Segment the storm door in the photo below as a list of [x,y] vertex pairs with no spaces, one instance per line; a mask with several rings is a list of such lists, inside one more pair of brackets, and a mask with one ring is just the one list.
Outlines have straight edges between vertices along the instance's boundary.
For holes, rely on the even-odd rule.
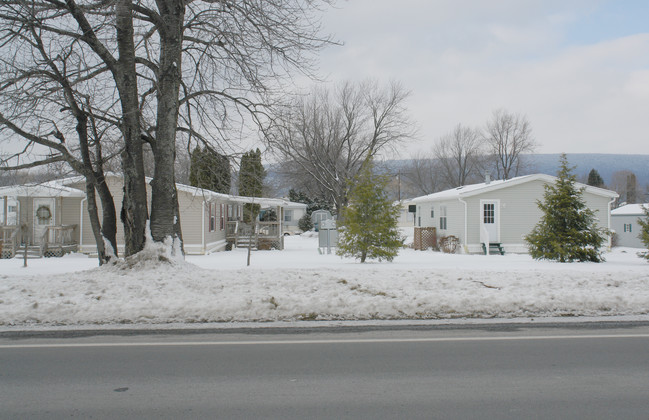
[[481,230],[488,234],[490,243],[500,243],[500,227],[499,200],[481,200],[481,213],[480,218]]

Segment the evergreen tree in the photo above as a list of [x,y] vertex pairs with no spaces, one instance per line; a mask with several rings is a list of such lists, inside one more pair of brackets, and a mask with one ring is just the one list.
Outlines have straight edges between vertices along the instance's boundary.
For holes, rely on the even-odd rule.
[[[645,216],[644,218],[639,218],[638,223],[641,227],[640,233],[638,236],[642,242],[645,246],[645,247],[649,248],[649,206],[642,205]],[[649,251],[644,253],[644,258],[649,259]]]
[[589,173],[587,183],[588,185],[601,188],[604,187],[604,182],[602,178],[596,169],[593,168]]
[[[247,152],[242,155],[239,176],[239,195],[250,197],[261,197],[263,190],[263,181],[266,175],[261,159],[261,151],[257,149]],[[260,208],[259,204],[245,204],[243,218],[246,224],[253,220],[259,212]]]
[[312,230],[314,226],[312,221],[311,218],[310,214],[306,213],[299,219],[298,223],[298,227],[301,231],[306,232]]
[[389,181],[389,176],[373,173],[373,165],[371,160],[366,160],[356,178],[349,194],[349,204],[342,210],[342,222],[337,250],[337,254],[343,256],[350,256],[359,259],[362,264],[367,258],[392,261],[403,244],[397,225],[399,206],[392,203],[386,191],[386,187]]
[[555,184],[545,186],[544,201],[539,201],[538,205],[544,215],[529,235],[524,238],[529,246],[530,253],[533,258],[554,260],[562,262],[583,261],[599,262],[603,260],[600,250],[608,231],[597,226],[595,215],[593,211],[587,208],[582,198],[583,190],[576,187],[575,182],[576,177],[571,173],[574,168],[568,167],[567,156],[563,154],[560,159],[560,168],[558,172],[558,178]]
[[320,210],[322,209],[331,211],[334,207],[332,203],[328,202],[325,198],[317,197],[313,198],[306,193],[294,189],[290,189],[289,192],[288,197],[290,201],[294,202],[307,204],[307,214],[310,216],[313,211]]
[[225,194],[229,194],[231,185],[231,173],[229,161],[227,157],[207,148],[203,149],[197,146],[191,153],[190,172],[190,185],[197,187]]

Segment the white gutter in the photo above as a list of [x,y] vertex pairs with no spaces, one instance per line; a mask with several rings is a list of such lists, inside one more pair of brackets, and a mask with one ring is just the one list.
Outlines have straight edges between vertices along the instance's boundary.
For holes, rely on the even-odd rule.
[[83,218],[84,210],[83,212],[84,207],[84,203],[87,199],[88,198],[83,198],[80,203],[80,222],[79,224],[80,228],[79,232],[80,236],[79,243],[79,251],[82,252],[83,248]]
[[469,254],[468,249],[468,206],[466,201],[465,201],[460,197],[458,197],[459,202],[461,202],[464,206],[464,245],[465,253]]
[[202,246],[203,254],[207,253],[206,252],[205,237],[205,200],[202,200],[202,205],[201,224]]
[[[612,205],[615,201],[617,197],[616,198],[612,198],[608,203],[608,208],[607,221],[608,225],[607,228],[610,232],[611,228],[611,207]],[[610,249],[612,246],[612,235],[608,235],[608,248]]]

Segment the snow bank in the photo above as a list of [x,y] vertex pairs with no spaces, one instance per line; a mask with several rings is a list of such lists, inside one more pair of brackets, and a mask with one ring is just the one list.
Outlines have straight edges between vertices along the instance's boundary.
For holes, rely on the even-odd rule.
[[0,260],[0,325],[154,324],[247,321],[409,319],[491,318],[575,316],[639,315],[649,314],[649,265],[634,254],[639,250],[619,249],[606,255],[607,262],[565,264],[535,261],[526,255],[485,256],[449,255],[427,251],[403,250],[393,263],[360,263],[318,252],[316,237],[289,237],[285,251],[259,251],[253,253],[250,267],[246,267],[246,249],[217,253],[207,256],[189,256],[185,262],[154,264],[120,264],[96,268],[96,260],[71,256],[60,259],[30,260],[28,268],[22,268],[22,260]]

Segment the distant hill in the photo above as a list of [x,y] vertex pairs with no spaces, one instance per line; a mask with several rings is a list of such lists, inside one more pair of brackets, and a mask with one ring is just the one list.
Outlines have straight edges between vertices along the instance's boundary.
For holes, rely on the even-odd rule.
[[[567,154],[568,163],[575,168],[574,173],[580,181],[586,179],[591,169],[596,169],[606,184],[611,184],[612,176],[615,172],[626,170],[633,172],[636,176],[638,186],[643,189],[649,184],[649,155],[601,154]],[[542,173],[556,176],[558,170],[560,154],[534,154],[522,156],[530,163],[530,167],[526,174],[535,173]],[[277,173],[277,167],[271,166],[266,168],[267,172],[266,181],[275,186],[274,193],[278,196],[284,196],[288,194],[289,187],[282,184]],[[396,173],[400,170],[405,170],[409,165],[410,160],[389,160],[380,163],[382,167],[391,173]]]
[[[645,185],[649,184],[649,155],[604,154],[567,154],[567,158],[570,165],[576,167],[574,171],[578,178],[586,177],[592,168],[597,170],[607,184],[611,182],[613,173],[620,171],[627,170],[633,172],[636,176],[638,185]],[[531,173],[541,173],[553,175],[557,174],[560,154],[537,154],[533,155],[526,155],[525,158],[529,160],[533,166]]]

